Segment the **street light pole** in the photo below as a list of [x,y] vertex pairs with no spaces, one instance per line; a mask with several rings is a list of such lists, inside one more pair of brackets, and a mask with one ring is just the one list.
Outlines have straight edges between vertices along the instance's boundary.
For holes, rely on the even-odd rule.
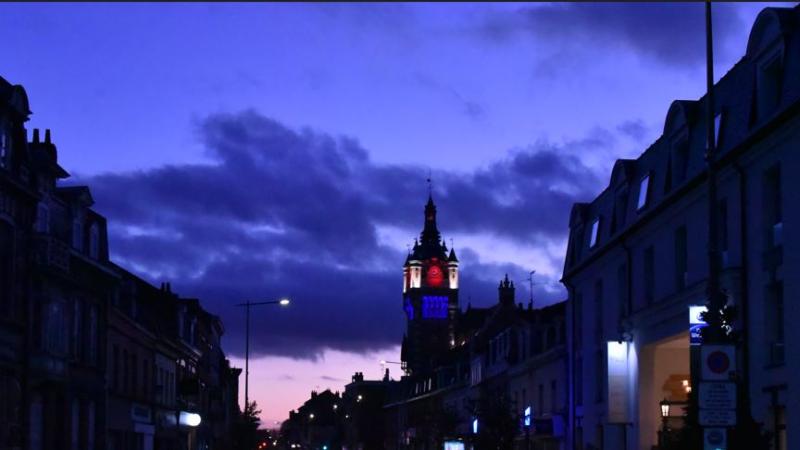
[[268,305],[272,305],[276,304],[282,306],[288,306],[291,300],[285,299],[275,301],[253,302],[248,301],[244,303],[236,304],[235,306],[245,308],[246,321],[245,328],[246,335],[245,350],[245,413],[249,405],[249,357],[250,335],[250,306]]

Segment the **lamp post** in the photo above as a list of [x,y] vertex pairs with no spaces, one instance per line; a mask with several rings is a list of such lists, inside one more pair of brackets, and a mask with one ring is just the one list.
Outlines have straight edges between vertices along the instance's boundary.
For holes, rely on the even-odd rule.
[[275,305],[286,306],[290,304],[290,300],[285,298],[275,301],[253,302],[248,301],[234,306],[244,307],[246,312],[246,326],[245,371],[245,412],[249,405],[249,352],[250,330],[250,306],[271,305]]
[[659,446],[661,450],[663,450],[665,446],[666,438],[667,426],[667,422],[670,412],[670,402],[664,398],[659,404],[662,421],[662,427],[660,433]]

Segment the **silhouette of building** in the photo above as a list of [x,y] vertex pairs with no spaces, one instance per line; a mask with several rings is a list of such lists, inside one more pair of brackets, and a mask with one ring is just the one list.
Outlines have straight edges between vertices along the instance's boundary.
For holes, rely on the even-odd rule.
[[[567,406],[566,308],[564,302],[537,309],[516,303],[514,283],[507,276],[499,283],[497,303],[485,308],[468,306],[463,311],[458,303],[459,263],[453,248],[448,249],[438,229],[435,204],[430,196],[424,210],[424,228],[403,266],[402,304],[407,323],[401,353],[403,374],[399,380],[391,379],[387,369],[382,379],[366,380],[361,372],[356,373],[342,395],[322,397],[316,393],[282,425],[280,448],[300,447],[358,450],[387,449],[441,449],[447,441],[461,442],[468,448],[487,448],[503,440],[507,448],[525,449],[529,444],[545,450],[564,449]],[[317,421],[315,411],[325,411],[325,421]],[[325,437],[312,439],[313,435]]]
[[[58,152],[47,129],[42,140],[39,130],[33,130],[30,142],[24,125],[31,113],[24,88],[0,80],[0,450],[112,449],[117,450],[230,449],[230,429],[238,414],[238,369],[231,368],[220,347],[219,339],[224,330],[219,319],[203,310],[197,300],[181,298],[164,288],[158,289],[110,261],[106,219],[92,209],[93,201],[89,187],[59,185],[69,175],[58,163]],[[200,415],[200,425],[186,423],[186,412]]]
[[436,365],[436,359],[454,346],[458,308],[458,260],[452,248],[449,253],[438,229],[436,219],[436,207],[430,195],[425,208],[424,228],[409,255],[403,268],[403,305],[407,319],[407,331],[402,343],[401,357],[406,373],[413,374],[429,371]]
[[343,412],[341,407],[342,399],[338,392],[333,392],[328,389],[322,392],[312,391],[309,399],[295,411],[290,412],[289,419],[283,422],[281,428],[281,441],[285,448],[341,449]]
[[[669,107],[662,135],[635,160],[617,160],[608,186],[594,201],[574,205],[570,219],[570,237],[563,278],[569,294],[571,380],[570,401],[570,448],[648,449],[657,444],[662,427],[660,401],[671,402],[670,415],[679,416],[699,378],[698,314],[705,303],[708,272],[708,214],[705,154],[707,145],[706,96],[696,100],[677,100]],[[765,8],[753,24],[745,55],[714,86],[713,116],[717,154],[718,205],[713,205],[719,220],[719,243],[722,263],[721,282],[731,304],[738,308],[733,327],[737,337],[737,378],[743,386],[738,399],[741,411],[752,410],[752,417],[772,435],[772,448],[784,450],[800,446],[800,436],[786,431],[800,429],[800,397],[791,379],[800,372],[800,359],[792,325],[800,320],[799,311],[786,301],[786,293],[797,292],[799,240],[795,238],[800,211],[792,199],[799,172],[797,149],[800,138],[800,9],[796,8]],[[666,419],[671,429],[683,426],[678,417]]]

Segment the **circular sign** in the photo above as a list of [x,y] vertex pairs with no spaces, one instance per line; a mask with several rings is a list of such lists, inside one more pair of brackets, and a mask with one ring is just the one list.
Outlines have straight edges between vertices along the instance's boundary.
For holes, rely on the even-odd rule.
[[714,445],[724,444],[725,440],[724,437],[724,433],[720,430],[711,430],[707,432],[706,437],[707,443]]
[[709,353],[706,359],[707,365],[710,371],[716,374],[722,374],[729,370],[730,366],[730,360],[728,356],[725,352],[721,351],[714,351]]

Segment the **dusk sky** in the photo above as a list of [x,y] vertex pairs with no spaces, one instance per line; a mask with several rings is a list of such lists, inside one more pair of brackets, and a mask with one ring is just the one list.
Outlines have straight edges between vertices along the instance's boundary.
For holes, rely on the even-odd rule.
[[[205,308],[222,317],[226,330],[223,346],[236,365],[243,367],[243,311],[231,305],[246,300],[292,299],[291,308],[254,308],[250,396],[259,402],[266,425],[283,419],[315,389],[341,390],[355,370],[375,379],[381,375],[380,359],[396,361],[405,324],[401,300],[401,270],[407,247],[421,231],[430,171],[442,234],[461,259],[461,305],[485,306],[497,302],[496,284],[506,272],[517,284],[517,301],[528,302],[527,273],[535,269],[534,303],[541,306],[567,297],[559,282],[566,242],[568,215],[573,202],[590,200],[606,186],[615,158],[635,157],[659,136],[671,100],[699,98],[706,90],[703,4],[136,4],[0,4],[0,76],[27,89],[33,114],[27,128],[52,128],[61,164],[73,175],[65,184],[89,184],[96,201],[95,209],[108,217],[112,259],[152,282],[170,281],[180,295],[200,298]],[[748,32],[762,4],[715,4],[715,73],[718,79],[744,54]]]

